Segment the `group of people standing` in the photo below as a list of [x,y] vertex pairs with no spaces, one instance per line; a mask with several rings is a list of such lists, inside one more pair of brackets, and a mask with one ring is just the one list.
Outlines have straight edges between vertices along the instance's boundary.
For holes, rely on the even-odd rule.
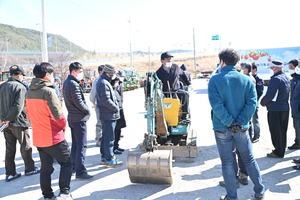
[[[254,184],[255,199],[259,200],[264,199],[265,187],[262,183],[262,179],[259,167],[253,155],[251,143],[259,142],[260,132],[260,128],[257,114],[259,105],[259,100],[263,93],[263,81],[257,75],[257,66],[254,64],[240,63],[241,72],[240,74],[236,66],[239,60],[239,55],[234,49],[224,49],[219,53],[220,65],[221,66],[220,73],[212,77],[209,82],[208,91],[209,99],[212,109],[212,122],[218,149],[222,163],[222,169],[224,181],[219,184],[225,187],[227,192],[226,196],[221,196],[220,200],[233,200],[237,199],[237,194],[236,190],[239,186],[238,182],[247,185],[249,175]],[[300,102],[300,63],[296,58],[289,62],[290,73],[292,80],[282,71],[283,67],[283,62],[276,60],[270,62],[268,66],[272,72],[267,91],[260,101],[260,105],[267,108],[268,112],[267,117],[272,143],[275,149],[266,155],[270,158],[283,158],[284,156],[287,144],[287,132],[289,117],[289,110],[291,106],[293,122],[296,134],[295,143],[288,149],[300,149],[299,141],[300,135],[299,126],[300,112],[299,108]],[[294,163],[300,163],[300,159],[294,159]],[[293,166],[294,169],[300,170],[300,166]],[[236,152],[238,155],[238,164],[236,161]],[[251,121],[254,131],[251,130]],[[254,136],[252,138],[252,132],[254,132]]]
[[[22,81],[25,75],[24,70],[21,66],[15,65],[9,68],[11,76],[7,82],[3,83],[0,87],[0,123],[5,126],[3,131],[6,142],[6,155],[5,159],[6,179],[7,182],[20,177],[21,173],[17,173],[14,160],[16,151],[16,140],[21,144],[21,154],[25,164],[25,176],[40,173],[40,185],[44,199],[48,200],[61,199],[73,199],[70,193],[70,184],[72,173],[77,178],[87,180],[95,178],[88,173],[84,165],[85,161],[87,145],[87,122],[90,117],[90,110],[87,104],[82,90],[79,84],[83,77],[83,67],[79,62],[70,63],[69,68],[70,73],[63,84],[63,98],[68,111],[68,115],[65,119],[62,108],[62,97],[56,87],[60,80],[54,78],[55,69],[50,63],[43,62],[35,65],[33,71],[34,77],[28,90]],[[123,100],[121,78],[116,77],[117,73],[115,65],[110,64],[106,64],[99,67],[104,73],[100,75],[95,83],[95,97],[93,101],[96,107],[97,118],[101,121],[95,126],[102,128],[101,132],[101,143],[100,147],[101,159],[101,164],[105,164],[108,168],[121,166],[123,162],[118,160],[114,154],[116,153],[120,154],[124,149],[119,148],[118,142],[120,137],[121,129],[126,126],[122,105]],[[59,177],[59,185],[60,191],[58,196],[54,195],[51,185],[51,175],[54,171],[53,164],[55,160],[61,167]],[[28,127],[32,127],[32,131],[33,145],[36,146],[39,153],[41,164],[41,169],[36,167],[32,158],[32,148],[28,131]],[[71,151],[65,137],[65,133],[67,120],[71,131],[72,142]],[[118,139],[115,140],[115,134]]]

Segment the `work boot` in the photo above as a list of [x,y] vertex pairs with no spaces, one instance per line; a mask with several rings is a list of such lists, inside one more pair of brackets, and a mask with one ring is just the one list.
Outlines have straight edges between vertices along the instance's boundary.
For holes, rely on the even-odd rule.
[[239,182],[244,185],[248,185],[248,176],[244,174],[241,172],[239,172],[238,181]]

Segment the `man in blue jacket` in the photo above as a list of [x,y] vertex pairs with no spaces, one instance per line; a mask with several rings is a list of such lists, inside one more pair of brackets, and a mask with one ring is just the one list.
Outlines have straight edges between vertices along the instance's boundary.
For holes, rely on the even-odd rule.
[[120,118],[120,114],[116,96],[110,82],[116,78],[116,67],[111,64],[105,64],[103,71],[103,73],[99,79],[96,84],[96,91],[97,105],[101,114],[100,118],[102,125],[102,136],[100,148],[101,157],[101,161],[100,163],[105,165],[109,168],[122,166],[122,162],[117,159],[114,154],[114,147],[115,133],[116,121]]
[[83,66],[79,62],[75,62],[70,64],[69,69],[70,73],[64,83],[63,88],[63,93],[65,102],[68,112],[68,123],[71,130],[72,142],[71,155],[73,167],[73,172],[76,172],[76,178],[83,179],[93,179],[93,176],[88,174],[84,165],[86,153],[87,145],[87,122],[90,116],[90,112],[89,108],[86,103],[85,97],[84,97],[82,89],[79,84],[84,76],[83,71]]
[[275,149],[271,153],[267,154],[268,157],[273,158],[283,158],[285,153],[287,138],[287,134],[286,136],[288,126],[289,116],[289,103],[290,81],[287,75],[282,71],[283,65],[282,61],[273,61],[269,63],[269,68],[273,71],[274,75],[272,75],[268,85],[268,89],[265,95],[261,100],[260,104],[267,107],[268,112],[267,116],[268,120],[269,130],[271,134],[272,143]]
[[236,200],[237,198],[236,176],[233,164],[234,162],[232,154],[232,142],[234,142],[245,164],[248,174],[253,182],[254,184],[255,199],[264,199],[265,186],[263,185],[259,167],[253,155],[251,141],[248,133],[249,123],[256,107],[256,97],[255,86],[250,78],[238,72],[235,66],[240,57],[236,51],[232,49],[224,49],[219,54],[220,64],[221,68],[220,73],[212,77],[209,82],[208,91],[209,100],[212,108],[212,116],[213,128],[220,157],[222,164],[222,169],[225,186],[227,193],[225,197],[221,196],[220,200]]

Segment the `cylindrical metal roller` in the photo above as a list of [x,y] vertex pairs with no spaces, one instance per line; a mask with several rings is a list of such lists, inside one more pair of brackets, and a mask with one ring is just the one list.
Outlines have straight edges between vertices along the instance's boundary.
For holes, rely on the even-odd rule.
[[127,167],[129,174],[130,179],[132,183],[138,183],[159,184],[165,184],[172,185],[172,150],[154,150],[154,152],[146,152],[141,150],[128,151],[127,162]]

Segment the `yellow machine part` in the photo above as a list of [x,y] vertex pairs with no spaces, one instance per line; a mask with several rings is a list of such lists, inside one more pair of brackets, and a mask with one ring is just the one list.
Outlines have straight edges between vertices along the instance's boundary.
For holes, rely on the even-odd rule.
[[142,150],[135,150],[133,151],[129,151],[127,157],[127,168],[129,173],[130,181],[133,183],[161,184],[166,184],[170,185],[173,183],[172,178],[172,150],[154,150],[154,152],[146,152]]
[[178,99],[169,98],[165,98],[164,100],[163,98],[164,104],[164,109],[165,119],[167,123],[168,126],[176,126],[178,125],[179,115],[178,115],[180,111],[180,100]]

